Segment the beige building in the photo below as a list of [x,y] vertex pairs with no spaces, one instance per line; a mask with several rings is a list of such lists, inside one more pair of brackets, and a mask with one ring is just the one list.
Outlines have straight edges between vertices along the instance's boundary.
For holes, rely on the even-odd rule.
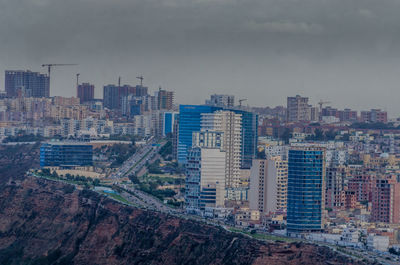
[[311,107],[308,103],[308,97],[302,97],[298,95],[294,96],[296,97],[287,97],[287,122],[309,121],[311,120]]
[[279,210],[285,210],[287,203],[287,187],[288,165],[287,160],[282,160],[280,156],[277,156],[266,159],[258,159],[253,161],[253,165],[251,169],[250,180],[250,190],[249,195],[250,209],[259,211],[265,214],[273,213]]
[[226,182],[225,180],[226,189],[235,189],[240,187],[240,175],[241,155],[242,133],[242,119],[241,114],[236,114],[230,111],[217,111],[213,113],[202,114],[201,123],[201,131],[208,131],[221,132],[223,133],[221,150],[226,151]]

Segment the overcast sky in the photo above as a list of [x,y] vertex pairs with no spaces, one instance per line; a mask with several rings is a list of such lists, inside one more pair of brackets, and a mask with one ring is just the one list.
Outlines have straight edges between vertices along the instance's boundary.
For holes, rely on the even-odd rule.
[[[122,83],[137,84],[135,77],[142,74],[145,78],[144,82],[153,92],[158,86],[175,91],[177,103],[200,104],[212,93],[232,93],[238,98],[247,98],[250,105],[259,106],[285,105],[287,96],[299,94],[309,97],[314,104],[321,99],[331,101],[335,107],[351,107],[357,109],[378,108],[387,109],[391,117],[400,115],[400,0],[157,0],[0,0],[0,70],[13,69],[29,69],[33,71],[45,71],[40,65],[44,63],[76,63],[80,65],[54,68],[51,85],[51,95],[75,96],[75,73],[81,73],[81,80],[96,84],[96,97],[102,97],[102,85],[117,82],[118,76],[122,77]],[[0,87],[4,87],[4,74],[1,74]]]

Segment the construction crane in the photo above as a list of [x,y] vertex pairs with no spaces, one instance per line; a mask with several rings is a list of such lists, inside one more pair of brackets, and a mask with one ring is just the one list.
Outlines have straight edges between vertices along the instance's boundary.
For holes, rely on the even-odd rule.
[[78,65],[76,64],[42,64],[42,67],[47,67],[48,71],[49,85],[49,91],[50,89],[50,79],[51,71],[52,67],[57,66],[69,66]]
[[243,101],[247,101],[247,99],[240,99],[239,102],[239,107],[242,107],[242,103]]
[[141,76],[135,77],[140,80],[140,86],[142,87],[143,86],[143,82],[144,78],[141,74]]
[[78,65],[76,64],[42,64],[42,67],[47,67],[48,69],[48,74],[50,80],[50,76],[52,67],[57,66],[69,66]]
[[80,73],[77,73],[76,76],[76,85],[78,89],[79,83],[79,79]]
[[318,103],[320,108],[320,113],[322,113],[322,108],[324,104],[328,104],[332,103],[328,101],[324,101],[320,100]]

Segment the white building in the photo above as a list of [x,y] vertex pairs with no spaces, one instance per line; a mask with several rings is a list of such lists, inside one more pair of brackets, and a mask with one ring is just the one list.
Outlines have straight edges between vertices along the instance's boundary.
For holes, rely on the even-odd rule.
[[280,156],[283,160],[287,160],[289,147],[284,145],[271,145],[265,147],[265,151],[267,158],[269,157],[273,157]]
[[386,252],[384,251],[388,251],[389,245],[389,237],[387,236],[369,235],[368,234],[367,241],[367,247],[370,249]]
[[206,105],[209,105],[223,107],[234,107],[235,102],[234,101],[234,96],[232,95],[214,94],[215,95],[211,95],[210,100],[206,100]]
[[240,176],[241,156],[242,134],[242,119],[241,114],[236,114],[230,111],[217,111],[213,113],[202,114],[201,121],[201,131],[208,131],[223,132],[223,145],[222,150],[226,152],[226,178],[225,183],[227,189],[233,189],[240,188]]
[[185,201],[187,212],[202,214],[200,213],[207,207],[224,207],[225,187],[225,167],[226,153],[217,148],[206,148],[194,147],[188,151],[186,170],[186,180]]

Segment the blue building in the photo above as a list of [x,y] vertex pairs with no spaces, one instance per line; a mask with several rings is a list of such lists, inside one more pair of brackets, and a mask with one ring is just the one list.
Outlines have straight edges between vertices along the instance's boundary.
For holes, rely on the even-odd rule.
[[93,162],[93,149],[91,145],[76,143],[50,142],[41,145],[40,150],[40,167],[53,166],[91,166]]
[[218,107],[201,105],[180,105],[179,109],[179,113],[178,146],[177,154],[178,162],[182,164],[186,163],[188,148],[192,147],[192,136],[193,132],[201,131],[201,113],[211,113],[222,108]]
[[187,148],[192,147],[192,133],[201,130],[201,113],[211,113],[218,110],[228,110],[242,115],[242,148],[241,169],[250,169],[252,164],[252,159],[254,159],[257,152],[258,130],[258,115],[254,113],[235,108],[226,108],[214,106],[198,105],[180,105],[179,127],[178,140],[178,146],[177,155],[179,163],[185,163],[187,154]]
[[250,169],[252,165],[252,161],[256,156],[257,152],[258,132],[258,115],[252,112],[242,110],[232,108],[234,109],[226,109],[242,115],[242,148],[241,169]]
[[166,112],[164,113],[163,124],[163,136],[167,136],[169,134],[174,132],[174,126],[175,120],[177,120],[179,113],[177,112]]
[[324,149],[317,147],[294,147],[289,150],[288,171],[287,209],[287,231],[288,235],[298,235],[304,233],[321,231],[322,227],[322,213],[324,205],[324,158],[325,154]]

